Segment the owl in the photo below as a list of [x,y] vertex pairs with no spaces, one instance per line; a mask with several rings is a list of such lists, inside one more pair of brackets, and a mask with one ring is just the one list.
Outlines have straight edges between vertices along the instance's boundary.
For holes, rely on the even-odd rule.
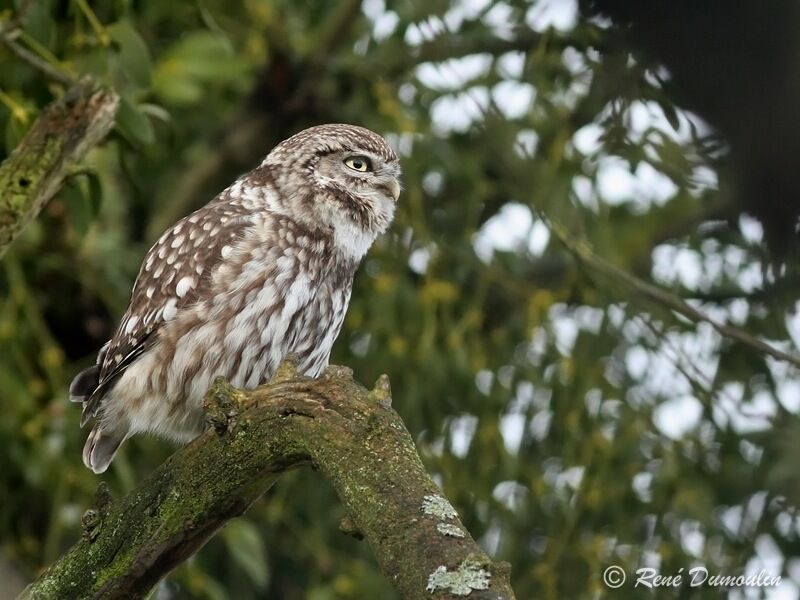
[[354,272],[375,239],[390,226],[400,191],[400,168],[397,156],[382,137],[368,129],[346,124],[327,124],[306,129],[276,145],[259,166],[236,181],[204,207],[182,219],[163,234],[146,255],[134,285],[130,303],[112,338],[99,351],[96,364],[78,374],[70,385],[70,400],[83,403],[81,427],[94,418],[94,424],[83,449],[83,463],[97,474],[106,471],[121,443],[136,433],[149,432],[184,444],[203,430],[202,398],[215,377],[223,376],[235,387],[250,389],[267,382],[285,356],[296,354],[299,372],[315,378],[327,366],[331,348],[341,328],[351,294]]

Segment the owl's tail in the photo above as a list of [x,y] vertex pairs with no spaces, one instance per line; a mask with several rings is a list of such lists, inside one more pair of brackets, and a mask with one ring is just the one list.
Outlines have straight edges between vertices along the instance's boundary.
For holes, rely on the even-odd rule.
[[[129,435],[127,429],[113,429],[99,421],[91,431],[84,446],[83,453],[83,461],[86,466],[98,474],[106,471],[118,449]],[[78,373],[70,384],[69,395],[71,401],[83,403],[83,412],[81,418],[81,426],[85,425],[87,421],[96,415],[100,402],[106,391],[100,387],[101,369],[108,343],[98,353],[97,363]]]
[[99,381],[101,367],[98,363],[78,373],[71,383],[69,390],[69,397],[72,402],[81,403],[83,406],[80,424],[81,428],[92,418],[96,416],[100,403],[104,394],[102,390],[97,390],[100,386]]
[[99,379],[101,367],[98,363],[78,373],[72,381],[69,388],[69,394],[71,402],[86,402],[99,385]]
[[95,365],[90,366],[77,374],[70,384],[69,395],[71,401],[84,403],[88,401],[99,386],[101,370],[110,341],[104,344],[98,353]]
[[95,473],[98,474],[105,472],[112,461],[121,444],[126,440],[129,434],[127,430],[123,431],[118,429],[109,429],[98,423],[93,428],[90,433],[84,446],[82,455],[84,464]]

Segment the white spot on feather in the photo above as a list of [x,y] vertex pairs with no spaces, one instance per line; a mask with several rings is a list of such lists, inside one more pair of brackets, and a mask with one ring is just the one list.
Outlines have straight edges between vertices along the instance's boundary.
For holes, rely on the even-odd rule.
[[152,310],[147,313],[144,317],[143,322],[145,326],[147,326],[154,322],[157,322],[161,313],[161,309],[156,310]]
[[194,287],[196,283],[195,279],[189,276],[185,276],[178,281],[176,288],[176,293],[179,298],[184,297],[188,291]]
[[172,298],[168,300],[163,309],[163,317],[164,321],[168,321],[175,317],[177,313],[177,298]]
[[127,320],[124,331],[125,334],[131,334],[139,320],[139,317],[135,315],[131,315]]
[[184,241],[185,237],[184,235],[178,235],[172,240],[171,247],[173,248],[177,248],[182,245],[183,241]]

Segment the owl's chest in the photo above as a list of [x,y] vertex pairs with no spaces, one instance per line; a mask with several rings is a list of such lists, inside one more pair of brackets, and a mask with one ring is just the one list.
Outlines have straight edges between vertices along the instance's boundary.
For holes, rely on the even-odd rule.
[[261,383],[270,375],[287,354],[296,353],[301,371],[314,376],[326,366],[331,349],[341,327],[349,301],[354,269],[345,268],[330,255],[291,250],[265,255],[254,252],[242,264],[235,277],[228,281],[218,280],[227,290],[217,296],[229,298],[218,305],[226,320],[223,337],[227,356],[241,357],[230,366],[231,376],[245,384]]
[[292,353],[296,354],[299,360],[299,366],[302,371],[314,376],[326,365],[333,345],[340,331],[349,302],[351,287],[349,283],[342,287],[337,287],[323,280],[319,285],[310,289],[310,297],[308,303],[299,307],[288,324],[282,346],[285,354]]

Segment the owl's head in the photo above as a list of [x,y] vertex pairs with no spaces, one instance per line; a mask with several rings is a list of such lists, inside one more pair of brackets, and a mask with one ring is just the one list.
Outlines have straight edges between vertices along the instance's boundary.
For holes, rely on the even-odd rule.
[[386,230],[392,220],[400,191],[401,170],[397,156],[383,137],[365,128],[346,124],[328,124],[309,128],[298,133],[277,145],[263,162],[270,169],[285,206],[293,211],[293,215],[307,223],[332,228],[336,245],[345,253],[357,259],[361,258],[378,235]]

